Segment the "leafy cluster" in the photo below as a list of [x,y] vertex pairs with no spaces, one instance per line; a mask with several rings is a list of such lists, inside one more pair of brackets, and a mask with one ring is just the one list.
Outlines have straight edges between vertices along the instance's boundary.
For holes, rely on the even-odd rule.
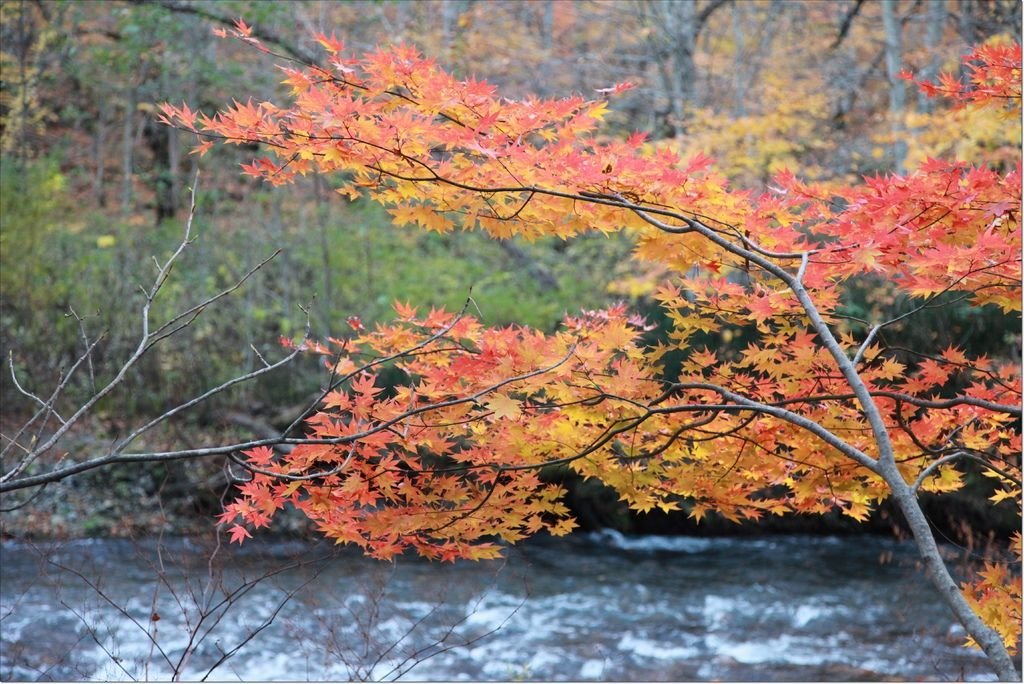
[[[947,97],[961,107],[969,105],[998,107],[1007,110],[1009,114],[1020,111],[1021,89],[1021,45],[1001,42],[994,42],[977,46],[963,59],[967,78],[961,79],[950,73],[945,73],[940,76],[937,83],[928,80],[914,81],[928,97]],[[913,80],[913,75],[905,72],[904,77]]]
[[[963,584],[967,600],[986,622],[997,630],[1007,648],[1015,653],[1020,640],[1020,628],[1022,620],[1022,587],[1021,578],[1008,564],[987,562],[979,573],[979,578],[975,581]],[[1021,561],[1022,538],[1020,533],[1015,533],[1013,541],[1013,550],[1018,568]],[[972,638],[967,643],[973,646],[977,645]]]
[[[1021,302],[1020,164],[1006,172],[930,158],[906,176],[877,176],[847,187],[816,186],[782,170],[763,191],[732,189],[704,155],[686,160],[636,134],[625,140],[605,140],[598,130],[608,104],[582,98],[507,100],[482,81],[457,79],[408,47],[393,47],[350,59],[337,38],[318,35],[329,65],[282,65],[292,102],[237,103],[214,116],[164,104],[165,120],[211,141],[259,142],[270,152],[243,167],[246,173],[278,186],[306,173],[333,173],[344,196],[369,198],[385,206],[396,222],[440,232],[481,229],[494,237],[570,237],[590,230],[631,232],[637,258],[658,264],[666,275],[655,296],[673,325],[667,344],[644,345],[645,324],[621,307],[569,317],[553,336],[522,328],[487,329],[470,316],[398,306],[395,323],[309,347],[329,356],[332,374],[319,411],[307,419],[310,440],[283,456],[262,448],[245,454],[253,477],[223,515],[240,541],[288,502],[305,512],[326,536],[385,558],[410,547],[432,558],[491,557],[495,539],[513,541],[544,528],[563,534],[573,526],[555,488],[535,474],[545,465],[563,465],[609,484],[636,510],[673,509],[685,501],[696,519],[713,510],[731,519],[837,510],[861,520],[895,485],[944,493],[961,486],[963,461],[980,461],[1002,489],[997,497],[1020,501],[1020,367],[956,348],[900,350],[885,343],[886,326],[955,299],[1017,315]],[[832,334],[845,325],[839,298],[845,282],[881,273],[913,304],[895,319],[863,322],[864,334]],[[955,91],[946,77],[944,91],[973,106],[996,100],[1019,108],[1019,48],[979,47],[972,86]],[[745,329],[743,346],[729,353],[695,344],[698,335]],[[389,364],[403,373],[398,389],[386,392],[377,374]],[[666,353],[684,356],[677,377],[666,377]],[[258,45],[248,26],[238,23],[234,36]]]

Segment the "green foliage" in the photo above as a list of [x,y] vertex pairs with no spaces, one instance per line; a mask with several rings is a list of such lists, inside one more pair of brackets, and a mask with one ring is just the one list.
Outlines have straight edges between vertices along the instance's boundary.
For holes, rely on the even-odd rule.
[[[607,287],[614,263],[629,251],[628,243],[612,244],[603,238],[600,245],[586,237],[569,242],[550,241],[533,244],[515,241],[515,249],[524,255],[527,263],[511,255],[500,244],[478,233],[434,234],[394,227],[386,213],[376,205],[359,202],[341,208],[331,215],[326,241],[336,294],[327,323],[335,333],[348,315],[355,314],[370,322],[391,319],[394,300],[459,310],[470,292],[485,322],[502,326],[513,322],[549,330],[560,320],[565,311],[596,306],[608,302]],[[292,236],[302,242],[295,248],[307,282],[318,282],[315,271],[322,266],[321,243],[315,236]],[[547,282],[536,274],[538,269],[557,282],[557,288],[548,287]]]
[[38,160],[26,166],[19,165],[12,159],[4,158],[0,166],[0,206],[4,219],[4,227],[0,234],[0,253],[4,267],[0,273],[0,289],[5,300],[34,280],[33,269],[48,268],[38,257],[48,248],[48,243],[57,231],[57,218],[63,210],[62,202],[66,181],[55,159],[49,158]]
[[[67,299],[72,286],[84,265],[76,248],[77,234],[61,225],[61,217],[67,215],[68,203],[64,194],[66,181],[55,159],[45,158],[21,164],[5,157],[0,164],[0,211],[3,217],[3,228],[0,232],[0,325],[3,331],[0,342],[5,358],[11,346],[20,345],[19,341],[28,341],[35,352],[30,365],[41,362],[50,367],[58,367],[61,347],[74,346],[74,331],[61,314],[66,312]],[[8,400],[9,378],[3,376],[4,401]]]
[[[260,362],[250,344],[269,360],[279,355],[278,338],[302,336],[306,319],[299,307],[309,307],[313,336],[347,334],[346,318],[358,315],[366,326],[392,318],[392,301],[458,309],[470,294],[486,322],[499,325],[516,322],[550,330],[567,310],[604,304],[613,267],[629,249],[628,242],[584,237],[568,242],[516,243],[515,254],[478,234],[434,235],[393,226],[385,211],[366,202],[346,204],[332,196],[316,204],[303,199],[286,205],[280,193],[255,192],[247,203],[236,203],[212,181],[210,191],[200,191],[193,231],[196,238],[152,305],[151,321],[157,325],[232,284],[280,244],[286,249],[242,288],[201,315],[179,335],[158,345],[127,380],[126,388],[100,405],[100,417],[130,417],[172,407],[239,373],[255,370]],[[75,213],[72,189],[57,157],[30,161],[21,176],[12,164],[3,164],[2,306],[3,353],[13,350],[19,369],[32,369],[31,377],[20,375],[36,392],[45,392],[85,349],[82,328],[90,341],[106,335],[93,354],[96,386],[110,379],[138,344],[143,287],[151,286],[157,267],[176,247],[183,236],[184,216],[152,227],[141,214],[117,218],[98,210]],[[305,369],[268,377],[258,384],[224,395],[196,415],[205,421],[214,419],[219,405],[245,404],[248,408],[295,403],[322,380],[310,359]],[[93,379],[81,368],[69,389],[68,401],[80,400],[93,390]],[[6,376],[3,381],[4,400],[28,408]],[[552,289],[538,271],[558,284]]]

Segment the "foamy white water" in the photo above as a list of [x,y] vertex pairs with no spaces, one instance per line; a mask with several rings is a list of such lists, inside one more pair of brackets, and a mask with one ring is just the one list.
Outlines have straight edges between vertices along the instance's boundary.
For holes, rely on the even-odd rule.
[[[185,680],[306,681],[335,680],[848,680],[900,678],[992,680],[979,653],[963,648],[963,635],[916,569],[913,549],[886,539],[774,537],[754,540],[632,537],[607,532],[561,540],[544,540],[510,550],[507,563],[439,565],[405,557],[386,565],[323,546],[253,540],[241,549],[220,550],[213,565],[220,583],[209,583],[209,555],[202,544],[179,539],[165,544],[93,540],[39,548],[7,541],[0,548],[0,678],[5,681],[169,679],[177,669]],[[155,581],[161,566],[166,582]]]

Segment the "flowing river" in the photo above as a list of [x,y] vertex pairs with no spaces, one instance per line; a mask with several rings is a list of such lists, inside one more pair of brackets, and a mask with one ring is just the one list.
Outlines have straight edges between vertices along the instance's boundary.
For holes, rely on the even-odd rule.
[[538,540],[510,548],[503,562],[440,564],[404,557],[393,563],[370,561],[349,550],[319,544],[253,539],[240,548],[182,539],[86,540],[44,545],[5,541],[0,547],[0,681],[153,679],[273,681],[362,680],[806,680],[993,680],[980,653],[963,647],[964,634],[918,569],[912,545],[871,536],[837,537],[784,536],[751,538],[632,537],[606,532]]

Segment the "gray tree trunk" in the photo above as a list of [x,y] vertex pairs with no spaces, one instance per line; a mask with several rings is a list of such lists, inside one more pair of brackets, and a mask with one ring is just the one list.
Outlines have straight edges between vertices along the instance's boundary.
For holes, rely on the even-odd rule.
[[106,198],[104,190],[105,164],[105,154],[108,118],[107,98],[100,98],[99,109],[96,124],[94,143],[94,163],[95,167],[93,179],[93,194],[98,207],[106,207]]
[[541,81],[538,85],[539,95],[548,95],[551,91],[551,80],[553,65],[554,0],[544,0],[540,25],[540,43],[542,52],[541,73]]
[[672,136],[680,136],[687,131],[688,109],[697,106],[697,75],[694,58],[698,33],[697,2],[672,2],[660,1],[641,3],[641,9],[656,33],[652,41],[655,61],[659,64],[665,94],[668,98],[670,111],[669,127]]
[[889,94],[889,109],[890,125],[894,140],[892,147],[893,165],[896,172],[900,174],[905,173],[905,163],[907,152],[905,117],[906,107],[906,82],[898,77],[902,67],[902,25],[896,14],[896,0],[882,0],[882,15],[885,40],[885,62],[890,87]]
[[443,48],[446,61],[450,63],[452,56],[452,50],[461,3],[457,0],[443,0],[441,7],[442,35]]
[[[946,0],[932,0],[927,5],[926,13],[925,44],[929,52],[929,60],[919,74],[923,80],[934,81],[938,75],[941,52],[944,46],[942,41],[947,15]],[[925,113],[929,113],[934,109],[935,101],[919,90],[918,95],[918,111]]]
[[1001,681],[1021,682],[1021,677],[999,634],[985,623],[971,607],[948,570],[937,545],[929,523],[920,506],[917,496],[906,483],[891,456],[880,459],[881,473],[889,486],[895,501],[906,519],[923,562],[926,575],[968,633],[980,646]]
[[122,133],[122,170],[121,207],[122,213],[127,214],[131,212],[133,199],[134,151],[135,140],[133,124],[135,119],[136,101],[136,88],[132,87],[128,92],[124,107]]
[[332,319],[333,295],[333,274],[329,236],[330,220],[331,197],[325,195],[325,180],[321,174],[313,174],[314,200],[314,215],[320,244],[322,277],[322,290],[320,294],[320,304],[323,320],[328,327],[333,323]]

